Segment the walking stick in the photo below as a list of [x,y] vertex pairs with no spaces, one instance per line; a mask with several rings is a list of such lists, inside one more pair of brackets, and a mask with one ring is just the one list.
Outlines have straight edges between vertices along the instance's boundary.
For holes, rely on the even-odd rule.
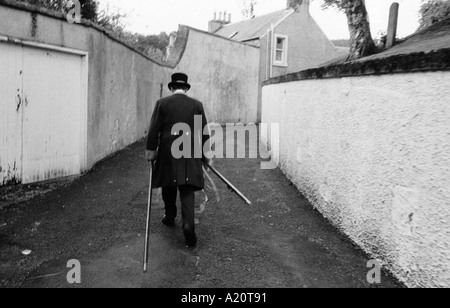
[[146,223],[145,244],[144,259],[143,272],[146,273],[148,268],[149,252],[149,237],[151,213],[152,195],[152,187],[153,167],[153,162],[151,162],[150,167],[150,175],[149,186],[148,201],[147,218]]
[[219,172],[213,167],[212,166],[208,166],[208,168],[212,170],[228,187],[230,189],[238,195],[242,200],[246,202],[247,205],[252,205],[251,201],[247,198],[233,185]]

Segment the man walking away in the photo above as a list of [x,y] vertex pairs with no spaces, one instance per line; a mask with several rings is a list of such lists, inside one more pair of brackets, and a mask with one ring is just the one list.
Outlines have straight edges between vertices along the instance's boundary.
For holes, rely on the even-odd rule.
[[[172,74],[172,82],[168,85],[173,95],[157,101],[153,114],[147,139],[146,152],[146,159],[151,162],[156,161],[153,176],[153,188],[162,188],[163,200],[165,204],[165,215],[162,220],[163,224],[169,227],[174,227],[177,214],[176,199],[179,190],[182,207],[182,226],[187,246],[191,248],[195,247],[197,243],[197,238],[195,230],[195,214],[194,210],[195,204],[195,192],[204,188],[203,164],[212,165],[212,160],[206,158],[203,152],[203,145],[209,140],[210,135],[204,131],[207,121],[202,103],[188,96],[187,93],[191,87],[188,82],[188,76],[182,73]],[[172,145],[178,138],[190,138],[191,142],[190,156],[184,155],[180,158],[175,158],[172,152]],[[191,131],[173,131],[174,126],[182,124]],[[195,117],[201,120],[201,132],[195,132]],[[194,149],[200,149],[201,157],[196,157]],[[186,153],[186,149],[180,148],[181,153]],[[183,142],[182,147],[187,146]]]

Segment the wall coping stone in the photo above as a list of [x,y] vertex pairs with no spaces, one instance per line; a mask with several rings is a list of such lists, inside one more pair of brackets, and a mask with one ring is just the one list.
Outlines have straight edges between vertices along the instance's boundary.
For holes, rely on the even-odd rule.
[[263,82],[263,86],[305,80],[311,80],[337,78],[350,77],[354,77],[395,74],[421,72],[446,71],[450,71],[450,48],[447,48],[426,53],[422,52],[396,55],[384,58],[379,58],[371,60],[362,61],[361,59],[353,62],[310,69],[269,79]]

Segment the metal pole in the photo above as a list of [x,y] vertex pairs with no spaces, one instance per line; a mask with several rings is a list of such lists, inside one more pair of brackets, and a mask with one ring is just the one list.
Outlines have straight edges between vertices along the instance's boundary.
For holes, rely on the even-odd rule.
[[147,215],[146,226],[145,241],[144,262],[143,269],[144,273],[146,273],[148,268],[149,252],[149,238],[151,213],[152,195],[152,187],[153,167],[153,161],[150,165],[150,178],[149,183],[148,204]]
[[250,200],[247,198],[233,185],[221,174],[213,167],[212,166],[208,166],[208,168],[209,168],[232,190],[242,199],[248,204],[246,205],[250,205],[252,204]]

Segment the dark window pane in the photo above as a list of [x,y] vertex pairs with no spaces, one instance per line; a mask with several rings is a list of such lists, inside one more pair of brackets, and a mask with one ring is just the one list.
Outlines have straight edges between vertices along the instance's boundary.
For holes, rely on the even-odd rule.
[[277,38],[277,46],[276,48],[280,50],[284,49],[284,39],[282,38]]

